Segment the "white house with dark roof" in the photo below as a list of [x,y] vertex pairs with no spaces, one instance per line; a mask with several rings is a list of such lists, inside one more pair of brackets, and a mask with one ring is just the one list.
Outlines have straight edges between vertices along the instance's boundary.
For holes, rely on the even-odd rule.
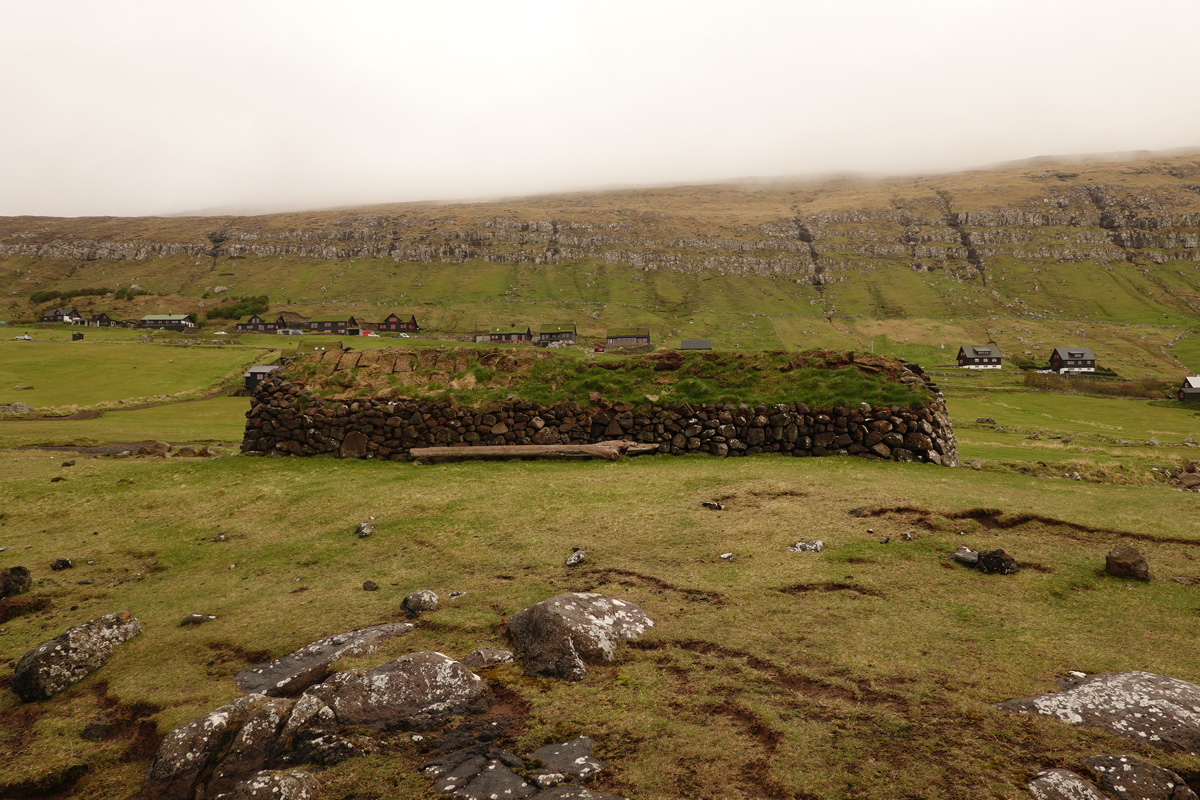
[[965,345],[960,347],[957,359],[958,364],[960,368],[979,369],[1001,369],[1002,356],[997,346],[993,345],[974,346],[970,345]]

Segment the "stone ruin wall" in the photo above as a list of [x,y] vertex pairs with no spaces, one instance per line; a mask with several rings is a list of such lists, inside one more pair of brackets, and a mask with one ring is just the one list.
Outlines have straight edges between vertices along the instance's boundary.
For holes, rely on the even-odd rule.
[[940,394],[925,408],[888,407],[817,410],[800,403],[750,407],[744,404],[669,405],[596,402],[591,408],[569,401],[546,407],[516,399],[475,408],[449,402],[380,397],[337,400],[324,399],[302,385],[274,374],[259,386],[250,402],[242,450],[257,455],[320,455],[408,460],[410,447],[462,448],[487,445],[580,444],[622,439],[658,444],[660,452],[673,454],[704,453],[725,457],[773,452],[798,456],[855,455],[868,458],[925,462],[957,467],[956,441]]

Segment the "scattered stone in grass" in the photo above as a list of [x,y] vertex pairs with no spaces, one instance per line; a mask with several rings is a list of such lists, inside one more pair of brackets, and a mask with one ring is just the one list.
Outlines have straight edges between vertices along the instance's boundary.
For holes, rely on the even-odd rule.
[[76,460],[74,459],[63,461],[61,466],[64,468],[76,466]]
[[227,536],[225,533],[221,533],[211,537],[210,541],[217,543],[224,542],[227,540]]
[[454,591],[456,592],[452,592],[448,595],[448,599],[452,601],[457,599],[463,596],[465,596],[466,592],[458,591]]
[[0,570],[0,599],[24,593],[30,590],[32,582],[29,570],[21,565]]
[[1003,711],[1035,714],[1058,719],[1071,725],[1098,729],[1170,752],[1185,752],[1200,756],[1200,716],[1195,709],[1200,708],[1200,685],[1169,677],[1137,671],[1133,672],[1097,674],[1081,678],[1069,677],[1075,683],[1062,691],[1000,702],[996,707]]
[[852,516],[857,517],[861,517],[865,512],[863,508],[857,507],[850,510],[849,513]]
[[823,540],[815,540],[806,542],[802,541],[798,542],[787,549],[791,552],[822,552],[824,545]]
[[901,538],[905,541],[913,541],[915,537],[912,533],[908,532],[901,532]]
[[885,536],[880,539],[880,543],[883,544],[887,544],[891,541],[889,536]]
[[720,558],[726,561],[732,561],[734,557],[734,552],[727,552],[719,555]]
[[414,626],[409,623],[388,623],[339,634],[321,639],[276,660],[246,668],[233,677],[239,689],[246,692],[257,692],[269,695],[293,695],[325,679],[330,673],[329,668],[336,661],[345,656],[370,654],[384,640],[410,632]]
[[712,510],[720,511],[725,509],[724,504],[714,501],[703,501],[701,505],[705,508]]
[[438,595],[432,591],[427,589],[415,591],[409,594],[402,600],[402,607],[410,618],[425,612],[435,611],[438,606]]
[[968,464],[972,470],[979,471],[983,469],[983,463],[980,459],[976,458],[971,458]]
[[1101,788],[1120,800],[1197,800],[1197,796],[1180,776],[1169,770],[1132,756],[1101,755],[1085,759],[1084,763],[1097,777]]
[[1106,555],[1105,572],[1112,576],[1146,581],[1150,580],[1148,564],[1143,555],[1135,548],[1125,545],[1117,545]]
[[1071,472],[1068,476],[1070,480],[1078,481],[1082,481],[1081,475],[1077,472]]
[[994,418],[986,417],[981,417],[976,419],[976,424],[988,424],[993,425],[997,424]]
[[977,567],[979,559],[979,553],[965,546],[959,546],[951,556],[952,559],[959,563],[969,567]]
[[374,526],[368,522],[359,522],[354,533],[360,538],[365,538],[371,536],[375,530]]
[[565,565],[568,567],[575,567],[585,562],[586,558],[586,551],[578,548],[574,548],[574,552],[565,560]]
[[99,741],[108,738],[111,734],[113,730],[113,725],[109,722],[101,720],[96,720],[86,724],[80,734],[80,738],[89,741]]
[[518,612],[507,623],[509,633],[517,643],[526,675],[578,681],[586,674],[585,662],[599,663],[613,661],[616,647],[622,642],[638,638],[654,624],[648,615],[636,604],[594,593],[569,593],[556,596]]
[[200,625],[217,619],[216,615],[200,613],[191,613],[184,617],[180,623],[180,627]]
[[1106,798],[1092,782],[1073,772],[1063,769],[1044,770],[1033,778],[1027,784],[1031,794],[1035,800],[1106,800]]
[[94,619],[66,631],[23,655],[15,667],[11,681],[11,689],[25,702],[46,699],[61,692],[107,663],[114,645],[124,642],[140,633],[142,629],[139,621],[126,611]]
[[514,655],[511,651],[489,647],[481,647],[471,651],[461,662],[470,669],[482,668],[502,663],[511,663],[514,659]]
[[60,571],[73,568],[74,566],[70,558],[60,557],[53,562],[50,567],[52,571]]
[[115,485],[119,486],[126,485],[133,485],[134,481],[130,479],[126,478],[122,478],[117,481]]
[[986,574],[1010,575],[1019,572],[1019,566],[1013,557],[1009,555],[1002,549],[983,551],[978,554],[977,569]]
[[53,483],[61,482],[66,480],[66,478],[62,476],[55,476],[50,479],[50,482]]
[[363,582],[362,586],[363,590],[368,591],[376,591],[380,588],[377,583],[370,580],[368,580]]

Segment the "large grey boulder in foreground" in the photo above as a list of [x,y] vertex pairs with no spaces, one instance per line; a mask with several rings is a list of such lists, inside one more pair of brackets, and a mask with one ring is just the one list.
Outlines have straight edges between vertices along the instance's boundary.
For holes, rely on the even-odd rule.
[[524,673],[529,676],[561,678],[572,681],[581,680],[586,673],[585,662],[600,663],[613,660],[616,647],[622,642],[637,638],[655,624],[638,605],[595,593],[570,593],[556,596],[521,611],[508,620],[507,627],[521,651]]
[[414,626],[409,623],[389,623],[369,627],[324,638],[271,662],[246,668],[234,676],[235,684],[244,692],[254,692],[277,696],[292,696],[327,678],[331,673],[331,664],[346,656],[370,654],[382,641],[411,631]]
[[1172,678],[1139,671],[1135,672],[1099,674],[1084,677],[1065,691],[1005,701],[996,705],[1001,710],[1054,717],[1071,725],[1097,728],[1169,751],[1181,751],[1200,755],[1200,685]]
[[101,617],[71,628],[25,654],[17,663],[11,682],[12,689],[23,701],[28,702],[46,699],[61,692],[101,667],[109,660],[113,647],[138,635],[142,630],[141,623],[127,611]]

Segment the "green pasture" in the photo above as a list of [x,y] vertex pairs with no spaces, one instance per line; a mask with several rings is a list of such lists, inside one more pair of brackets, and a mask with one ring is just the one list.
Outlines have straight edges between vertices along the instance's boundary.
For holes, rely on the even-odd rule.
[[152,440],[176,443],[231,443],[239,446],[244,431],[245,413],[249,408],[249,399],[236,397],[219,397],[203,400],[176,402],[129,410],[103,410],[99,417],[88,419],[0,419],[0,447],[23,445],[69,445],[92,446],[110,443],[126,443]]
[[[592,788],[637,798],[759,798],[765,794],[848,800],[867,797],[1022,798],[1030,775],[1101,751],[1137,754],[1179,771],[1196,773],[1200,760],[1051,721],[1003,714],[991,703],[1053,689],[1058,674],[1140,669],[1200,681],[1200,653],[1178,644],[1200,637],[1200,596],[1190,580],[1199,576],[1200,533],[1191,496],[1159,486],[1119,486],[851,459],[646,457],[614,463],[516,463],[427,466],[320,458],[86,459],[66,470],[44,453],[9,450],[0,467],[0,566],[28,565],[47,608],[0,624],[0,671],[23,652],[70,625],[122,609],[136,614],[146,632],[118,648],[106,667],[49,701],[26,707],[0,691],[0,746],[7,754],[1,785],[51,781],[71,768],[87,766],[69,796],[99,800],[136,797],[149,756],[130,747],[131,728],[96,743],[79,737],[88,721],[134,707],[162,734],[237,696],[231,676],[254,659],[277,656],[332,633],[401,618],[399,600],[411,590],[430,588],[442,597],[441,608],[418,619],[416,630],[340,667],[370,667],[410,651],[437,650],[459,658],[478,646],[510,647],[501,623],[519,609],[562,591],[594,590],[640,603],[657,623],[639,646],[621,648],[612,665],[592,666],[580,684],[523,678],[517,666],[492,669],[485,676],[523,709],[498,744],[518,752],[580,734],[592,736],[607,767]],[[319,770],[325,798],[437,797],[416,770],[429,751],[406,736],[393,738],[382,754]],[[963,544],[978,549],[1002,547],[1027,566],[1014,576],[987,576],[955,566],[948,554]],[[1109,547],[1132,542],[1150,559],[1153,581],[1137,585],[1098,574]],[[795,540],[817,538],[827,545],[820,554],[788,553]],[[562,565],[574,545],[585,548],[589,560],[575,572]],[[178,626],[193,611],[219,615],[202,628]],[[75,560],[71,573],[50,573],[48,564],[62,555]],[[374,516],[375,536],[358,540],[353,527]],[[700,507],[713,498],[726,504],[720,513]],[[986,526],[971,516],[1000,508]],[[1036,519],[1006,528],[1020,514]]]

